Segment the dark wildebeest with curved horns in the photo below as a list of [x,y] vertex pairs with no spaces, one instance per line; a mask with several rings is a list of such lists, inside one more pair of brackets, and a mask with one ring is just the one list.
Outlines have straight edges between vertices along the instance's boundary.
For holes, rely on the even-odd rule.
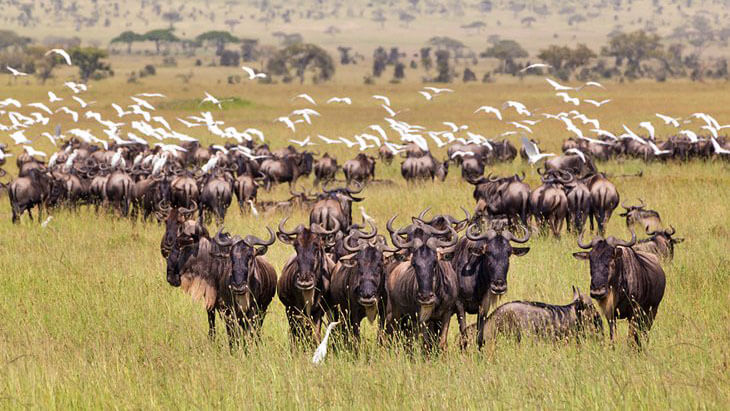
[[[396,263],[390,266],[386,279],[387,302],[386,317],[386,333],[392,335],[396,328],[401,330],[410,342],[417,335],[414,331],[419,331],[422,335],[424,347],[428,352],[437,346],[442,349],[446,347],[449,325],[458,297],[458,282],[457,277],[450,263],[443,260],[442,255],[452,252],[458,238],[456,231],[449,225],[445,230],[439,231],[430,226],[417,222],[395,231],[392,226],[395,216],[389,220],[387,224],[394,246],[407,252],[410,256],[407,261]],[[452,234],[448,240],[440,239],[448,233]]]
[[641,346],[641,334],[646,334],[650,330],[656,315],[665,290],[665,274],[656,256],[642,251],[636,251],[632,248],[636,243],[636,233],[632,230],[632,237],[630,241],[623,241],[611,236],[607,238],[596,237],[588,244],[582,243],[582,233],[578,238],[578,247],[589,251],[572,253],[576,259],[589,260],[591,280],[590,294],[597,302],[608,322],[611,340],[613,340],[617,319],[629,319],[629,334],[633,336],[637,344]]
[[640,205],[636,206],[632,206],[622,203],[621,205],[626,211],[618,215],[625,218],[627,227],[630,228],[633,226],[639,226],[647,233],[652,231],[663,230],[663,227],[659,213],[654,210],[646,209],[646,205],[643,200],[640,199]]
[[670,229],[660,229],[655,231],[651,231],[647,233],[650,237],[639,241],[632,247],[635,251],[643,251],[654,255],[661,260],[668,262],[672,261],[674,254],[674,246],[679,243],[683,242],[684,238],[674,238],[673,236],[677,231],[670,225]]
[[477,234],[473,230],[479,227],[475,224],[471,224],[467,229],[465,237],[459,240],[451,263],[458,276],[459,286],[459,298],[456,304],[456,311],[460,329],[462,349],[467,346],[467,334],[466,313],[478,315],[477,326],[479,347],[482,343],[482,334],[484,322],[493,304],[507,292],[508,282],[509,256],[522,256],[529,252],[530,247],[513,247],[510,242],[522,244],[528,241],[530,236],[529,230],[525,228],[525,235],[519,238],[509,231],[498,232],[492,228]]
[[356,229],[343,239],[343,247],[350,253],[341,258],[332,270],[329,298],[329,305],[336,318],[342,315],[345,321],[347,331],[359,341],[360,335],[360,324],[365,317],[372,323],[378,315],[380,330],[384,328],[386,301],[385,284],[386,270],[385,253],[391,254],[397,251],[388,247],[377,235],[377,228],[369,221],[371,232],[369,233]]
[[320,340],[321,322],[322,318],[326,311],[325,296],[329,290],[331,271],[335,263],[326,255],[325,248],[329,246],[327,238],[339,230],[339,222],[336,220],[334,229],[327,231],[317,224],[313,224],[308,228],[301,224],[291,231],[287,231],[284,227],[287,217],[279,223],[277,238],[284,243],[294,246],[296,254],[289,259],[284,266],[277,285],[277,291],[280,299],[285,308],[293,344],[300,341],[312,342],[312,337]]
[[[274,268],[265,257],[268,247],[274,243],[275,239],[273,231],[267,227],[269,238],[264,240],[252,235],[248,235],[243,238],[237,235],[233,237],[222,233],[222,229],[213,239],[214,249],[213,256],[224,269],[222,275],[217,278],[217,285],[218,295],[215,308],[225,320],[229,337],[233,334],[231,329],[237,323],[244,334],[251,336],[258,336],[266,314],[267,308],[273,299],[276,292],[277,275]],[[215,317],[214,312],[209,311],[209,324],[212,337],[215,327]]]
[[476,180],[469,180],[469,183],[475,186],[473,196],[477,203],[477,213],[486,215],[489,219],[501,216],[507,217],[510,225],[514,225],[517,218],[527,228],[530,209],[530,186],[523,182],[525,176],[523,172],[521,177],[516,174],[509,177],[500,177],[489,175]]

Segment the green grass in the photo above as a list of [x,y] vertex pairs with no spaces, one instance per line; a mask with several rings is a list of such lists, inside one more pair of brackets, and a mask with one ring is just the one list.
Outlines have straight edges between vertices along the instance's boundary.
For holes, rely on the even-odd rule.
[[[364,346],[360,353],[332,353],[321,367],[310,365],[311,351],[291,351],[282,304],[275,300],[265,321],[261,345],[230,354],[221,326],[217,342],[208,342],[204,308],[166,283],[159,248],[162,226],[131,222],[87,211],[58,211],[46,230],[27,220],[13,227],[6,195],[0,208],[0,408],[353,408],[591,408],[699,408],[726,409],[730,403],[730,314],[730,261],[727,244],[730,216],[730,176],[727,163],[647,164],[633,161],[603,163],[598,167],[615,174],[644,170],[644,177],[615,179],[623,200],[645,199],[686,241],[678,246],[674,262],[666,265],[667,289],[646,351],[637,353],[626,340],[627,326],[621,323],[616,343],[590,342],[581,345],[502,341],[492,358],[471,348],[461,353],[456,344],[458,326],[453,322],[448,351],[436,357],[409,356],[397,348],[386,350],[375,345],[373,325],[364,326]],[[275,148],[305,135],[352,136],[384,115],[368,97],[372,94],[390,94],[396,108],[411,108],[402,119],[433,128],[448,120],[470,124],[474,130],[491,137],[505,130],[499,122],[470,114],[481,104],[496,105],[510,97],[550,112],[571,109],[557,104],[543,84],[462,86],[433,104],[425,103],[413,85],[372,87],[332,84],[316,87],[243,85],[230,88],[214,83],[226,73],[209,69],[182,89],[162,73],[155,83],[126,85],[121,78],[93,84],[86,99],[99,101],[95,109],[111,117],[109,103],[146,90],[166,93],[173,102],[195,101],[205,89],[217,96],[240,95],[246,105],[213,114],[238,128],[260,127]],[[604,94],[615,100],[600,111],[584,108],[592,116],[600,115],[604,127],[612,131],[647,118],[657,111],[679,116],[705,109],[722,121],[730,117],[730,99],[726,83],[661,85],[638,83],[627,85],[611,84]],[[534,238],[527,256],[512,259],[506,301],[524,299],[563,304],[571,300],[571,285],[589,288],[589,267],[570,256],[578,249],[571,235],[560,239]],[[446,182],[407,187],[399,176],[398,161],[391,166],[377,165],[378,178],[394,180],[396,187],[376,186],[365,189],[363,206],[383,230],[386,219],[398,212],[397,225],[429,205],[437,212],[461,213],[458,206],[472,207],[471,186],[461,181],[454,167]],[[318,105],[323,116],[293,135],[272,119],[301,106],[289,99],[302,90],[321,100],[336,95],[353,97],[353,107]],[[265,225],[274,227],[284,214],[267,215],[259,219],[243,216],[232,206],[225,227],[233,233],[265,235]],[[561,126],[545,121],[535,128],[546,150],[557,150],[565,135]],[[8,93],[25,101],[39,101],[48,89],[60,88],[52,83],[45,88],[19,85],[8,87]],[[525,171],[533,188],[538,175],[519,160],[488,169],[499,174]],[[279,271],[292,249],[277,242],[266,255]],[[199,112],[184,105],[159,108],[168,119]],[[628,237],[623,221],[615,216],[609,224],[609,234]],[[261,200],[287,198],[286,187],[276,187],[272,193],[260,192]],[[354,155],[341,147],[327,148],[342,160]],[[288,224],[306,221],[306,212],[296,211]],[[83,121],[78,128],[93,128],[94,124]],[[35,147],[51,151],[44,140]]]

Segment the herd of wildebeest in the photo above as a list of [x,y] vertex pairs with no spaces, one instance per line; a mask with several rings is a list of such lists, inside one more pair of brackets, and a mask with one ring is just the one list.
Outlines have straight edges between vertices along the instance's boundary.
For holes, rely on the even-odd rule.
[[[661,264],[672,259],[675,245],[682,241],[671,226],[665,227],[658,213],[644,205],[621,204],[618,191],[609,176],[597,170],[595,161],[627,156],[652,159],[643,146],[633,146],[630,139],[614,144],[596,144],[570,139],[563,144],[564,152],[577,147],[582,153],[552,157],[537,169],[543,185],[530,187],[522,176],[484,176],[486,164],[514,161],[519,152],[509,141],[495,142],[488,149],[483,145],[452,145],[444,162],[411,143],[402,154],[401,175],[409,181],[444,179],[451,163],[461,168],[462,177],[474,186],[475,206],[472,213],[462,207],[463,216],[431,215],[428,209],[407,220],[394,216],[385,223],[387,234],[364,211],[361,225],[353,221],[353,203],[361,201],[368,185],[393,183],[375,178],[376,163],[391,164],[395,156],[388,150],[380,150],[377,157],[361,153],[340,165],[335,157],[288,147],[271,152],[267,145],[252,147],[254,156],[228,147],[206,148],[196,142],[187,144],[184,151],[168,151],[135,144],[103,149],[72,138],[46,164],[24,153],[17,157],[18,177],[6,185],[14,222],[37,206],[40,221],[42,211],[62,207],[108,207],[114,214],[146,221],[152,218],[166,226],[160,249],[167,265],[167,282],[205,303],[212,338],[217,314],[224,320],[231,345],[256,338],[275,294],[284,305],[293,344],[319,341],[322,321],[341,320],[344,341],[358,342],[362,319],[378,323],[378,340],[385,343],[395,337],[411,345],[417,340],[428,350],[445,347],[451,318],[456,314],[463,348],[475,337],[466,322],[466,314],[477,314],[476,342],[479,347],[503,333],[518,338],[530,333],[553,339],[578,338],[603,334],[601,312],[606,319],[613,340],[617,319],[629,319],[629,331],[638,345],[651,327],[664,293],[665,275]],[[507,291],[510,256],[524,256],[531,248],[522,246],[534,235],[561,236],[563,221],[583,251],[572,255],[590,261],[590,297],[575,289],[572,303],[563,306],[521,301],[507,303],[489,312]],[[213,236],[205,226],[214,217],[221,228],[234,195],[242,213],[249,216],[298,208],[309,210],[309,222],[287,227],[287,217],[264,239],[251,235],[236,235],[220,230]],[[605,235],[605,226],[620,203],[632,235],[628,241]],[[277,239],[295,251],[278,274],[266,257],[267,250]],[[711,156],[711,149],[668,139],[677,160]],[[281,201],[257,201],[257,190],[288,182],[292,197]],[[296,191],[297,180],[314,172],[315,182],[312,191]],[[585,230],[598,235],[584,243]],[[636,229],[648,235],[637,242]],[[341,169],[345,180],[335,179]]]

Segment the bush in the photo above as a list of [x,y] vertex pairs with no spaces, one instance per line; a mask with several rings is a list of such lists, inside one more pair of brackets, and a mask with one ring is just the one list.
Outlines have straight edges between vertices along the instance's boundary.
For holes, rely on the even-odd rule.
[[220,56],[220,66],[231,67],[238,66],[240,62],[241,58],[240,54],[236,51],[227,50],[223,50]]
[[177,61],[175,57],[171,56],[167,56],[163,58],[163,66],[168,67],[177,67]]

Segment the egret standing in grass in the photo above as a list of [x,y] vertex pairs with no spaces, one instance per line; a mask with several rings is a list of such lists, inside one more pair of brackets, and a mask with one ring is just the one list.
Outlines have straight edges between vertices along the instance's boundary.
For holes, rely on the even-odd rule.
[[323,362],[327,354],[328,339],[332,330],[340,322],[338,321],[329,324],[323,339],[313,355],[312,362],[314,364],[319,364]]

